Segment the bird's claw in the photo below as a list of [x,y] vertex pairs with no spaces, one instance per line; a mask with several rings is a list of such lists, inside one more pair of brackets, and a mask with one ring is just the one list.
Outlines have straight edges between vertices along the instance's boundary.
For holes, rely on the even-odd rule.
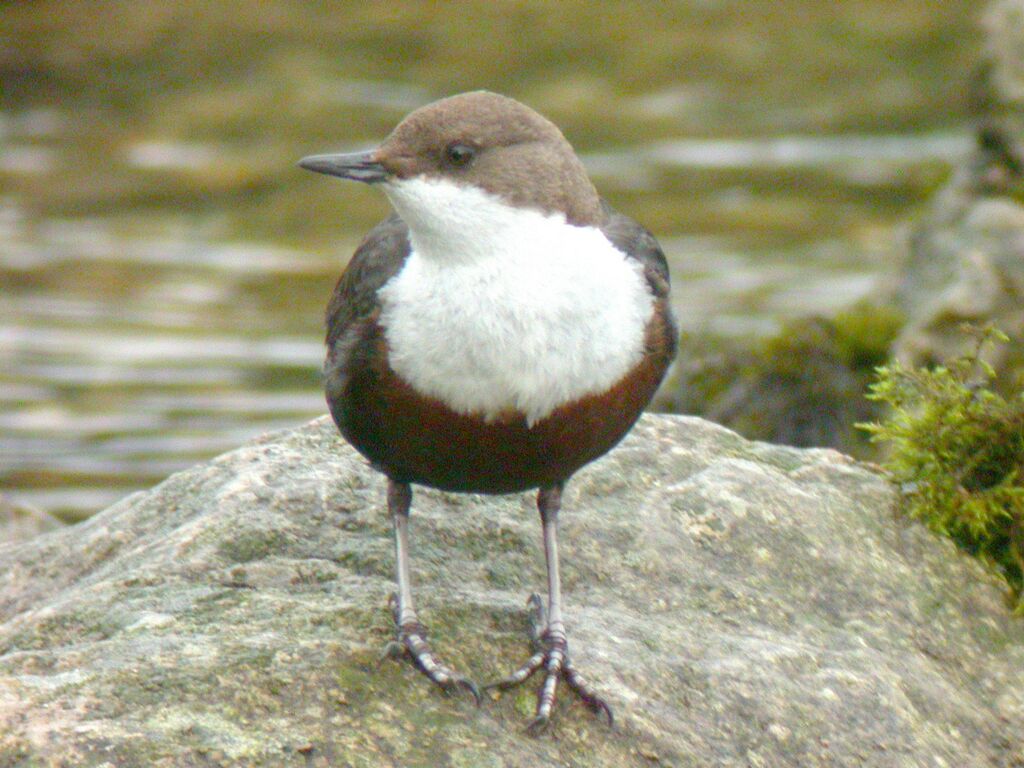
[[535,649],[540,649],[543,645],[543,636],[547,628],[547,613],[542,598],[536,593],[532,593],[526,603],[529,610],[530,608],[529,619],[530,636]]
[[460,676],[454,677],[455,686],[463,688],[473,696],[476,706],[479,707],[482,702],[482,697],[481,692],[477,685],[467,678]]
[[537,715],[525,728],[526,733],[535,737],[541,735],[547,728],[550,722],[550,717],[547,716]]
[[578,672],[568,659],[563,667],[563,677],[570,689],[576,693],[592,712],[599,715],[603,712],[607,718],[609,727],[614,727],[614,716],[610,705],[601,697],[595,693],[591,687]]
[[393,640],[388,642],[382,650],[378,660],[378,667],[385,661],[391,659],[398,659],[405,653],[405,649],[403,645],[396,640]]
[[457,674],[437,659],[427,642],[427,628],[414,619],[400,622],[400,608],[397,596],[393,594],[388,602],[397,626],[397,637],[385,646],[380,661],[390,658],[399,658],[407,654],[419,670],[446,693],[451,693],[461,688],[471,694],[477,707],[481,705],[482,699],[481,692],[475,683],[467,678]]
[[527,604],[532,610],[530,620],[530,635],[536,650],[527,662],[506,677],[483,686],[485,690],[494,689],[505,690],[523,683],[540,670],[545,669],[544,679],[537,697],[536,715],[525,730],[531,735],[538,735],[546,729],[549,723],[559,681],[564,680],[567,686],[596,714],[605,714],[610,727],[614,726],[614,716],[608,703],[593,691],[590,685],[574,667],[568,655],[568,643],[563,633],[551,633],[546,628],[546,613],[540,597],[532,594]]

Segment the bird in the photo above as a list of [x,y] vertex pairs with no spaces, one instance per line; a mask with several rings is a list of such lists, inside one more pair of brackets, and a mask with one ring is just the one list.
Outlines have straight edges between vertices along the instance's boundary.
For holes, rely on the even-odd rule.
[[409,521],[414,484],[457,493],[505,494],[535,491],[547,571],[547,604],[535,594],[529,598],[533,652],[526,663],[486,688],[509,689],[542,672],[530,732],[542,732],[549,724],[559,684],[563,683],[613,726],[613,710],[571,662],[561,591],[557,528],[563,489],[576,471],[608,452],[628,433],[652,397],[676,354],[677,332],[669,298],[669,269],[655,236],[601,198],[568,140],[554,123],[513,98],[484,90],[446,97],[410,112],[377,148],[356,153],[312,155],[298,161],[301,168],[380,188],[394,211],[366,235],[342,273],[326,311],[325,393],[329,410],[343,437],[387,479],[387,510],[393,524],[397,590],[389,600],[396,633],[389,652],[409,658],[434,684],[449,692],[464,688],[480,703],[479,686],[443,663],[432,649],[414,603],[410,570]]

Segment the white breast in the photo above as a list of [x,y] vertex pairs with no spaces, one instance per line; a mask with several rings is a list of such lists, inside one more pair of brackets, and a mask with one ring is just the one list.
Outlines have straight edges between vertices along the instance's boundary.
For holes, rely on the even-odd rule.
[[524,413],[529,425],[538,422],[562,404],[607,390],[639,362],[643,352],[645,329],[654,305],[638,265],[616,249],[597,228],[569,226],[562,217],[513,207],[478,189],[436,180],[414,179],[387,184],[388,196],[411,230],[412,252],[403,269],[380,290],[383,309],[380,321],[389,345],[391,367],[419,393],[438,398],[455,411],[492,418],[511,409]]

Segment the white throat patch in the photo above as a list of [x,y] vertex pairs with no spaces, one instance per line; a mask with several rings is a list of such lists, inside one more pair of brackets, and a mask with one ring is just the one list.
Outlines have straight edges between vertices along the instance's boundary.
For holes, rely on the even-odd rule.
[[642,359],[646,326],[654,308],[640,267],[613,246],[597,228],[568,225],[563,217],[511,206],[480,189],[436,179],[411,179],[384,184],[394,207],[409,226],[412,251],[403,269],[381,289],[382,313],[380,320],[388,342],[391,367],[418,392],[438,399],[457,412],[491,419],[511,409],[523,413],[531,426],[565,403],[606,391]]

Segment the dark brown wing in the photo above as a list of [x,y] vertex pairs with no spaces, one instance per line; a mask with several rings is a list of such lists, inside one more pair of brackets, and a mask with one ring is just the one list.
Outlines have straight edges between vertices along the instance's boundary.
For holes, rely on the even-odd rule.
[[411,252],[407,225],[396,215],[392,215],[372,229],[357,249],[337,284],[326,311],[326,340],[329,350],[329,359],[334,356],[335,347],[353,325],[373,314],[378,305],[377,292],[388,280],[400,270]]
[[602,232],[612,244],[630,258],[639,262],[643,267],[644,275],[655,298],[667,298],[669,294],[669,272],[666,259],[655,237],[644,227],[632,219],[614,210],[606,201],[601,200],[606,216],[605,222],[601,227]]
[[328,349],[324,369],[324,383],[327,402],[331,412],[342,433],[351,440],[349,426],[355,405],[352,401],[350,385],[356,377],[368,375],[376,363],[377,345],[371,341],[376,317],[379,310],[378,290],[393,276],[400,271],[411,251],[407,225],[396,215],[392,215],[374,228],[360,244],[338,282],[326,312],[326,341]]
[[611,243],[628,257],[641,264],[646,281],[655,300],[655,324],[658,332],[652,333],[652,327],[648,326],[647,353],[662,359],[660,378],[676,355],[678,342],[678,327],[671,308],[669,297],[670,281],[667,261],[655,237],[644,227],[632,219],[615,211],[608,203],[602,200],[606,218],[601,230]]

